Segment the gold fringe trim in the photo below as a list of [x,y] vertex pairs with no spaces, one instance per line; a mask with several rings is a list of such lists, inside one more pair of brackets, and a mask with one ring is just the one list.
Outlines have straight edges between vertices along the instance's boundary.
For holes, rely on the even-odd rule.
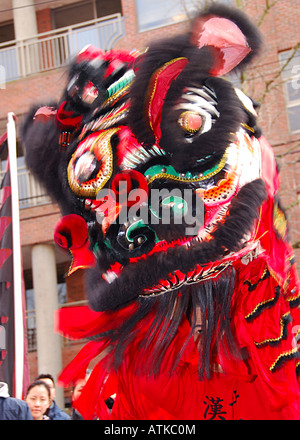
[[270,371],[273,372],[276,367],[276,366],[281,359],[285,357],[287,357],[293,354],[298,352],[298,348],[297,347],[293,348],[293,349],[286,352],[280,354],[270,368]]
[[291,296],[287,298],[287,301],[290,302],[297,301],[295,300],[299,299],[300,295],[300,290],[296,296]]
[[261,277],[260,275],[259,279],[254,282],[249,281],[251,280],[247,280],[243,283],[245,284],[252,287],[258,284],[259,282],[264,280],[264,278],[266,275],[268,271],[268,267],[266,264],[265,267],[263,271]]
[[287,312],[281,317],[280,322],[281,331],[280,332],[280,336],[276,338],[265,339],[264,341],[259,342],[255,342],[255,345],[259,347],[259,346],[274,342],[278,342],[282,339],[284,330],[284,325],[287,325],[289,321],[285,322],[284,322],[286,317],[289,316],[291,316],[290,312]]
[[276,299],[276,295],[274,295],[274,297],[267,300],[261,302],[257,304],[253,310],[247,315],[245,317],[246,320],[250,318],[252,318],[250,317],[256,313],[256,312],[260,307],[272,302]]

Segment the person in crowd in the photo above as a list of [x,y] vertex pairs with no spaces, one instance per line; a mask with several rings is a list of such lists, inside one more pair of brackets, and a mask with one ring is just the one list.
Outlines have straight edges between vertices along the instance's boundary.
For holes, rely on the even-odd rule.
[[41,374],[35,379],[37,380],[41,380],[44,382],[49,386],[51,395],[51,400],[52,402],[50,408],[48,412],[48,415],[51,420],[70,420],[70,416],[67,414],[61,409],[60,409],[55,400],[56,391],[54,377],[50,374]]
[[51,394],[49,386],[45,382],[40,380],[36,380],[28,387],[26,395],[25,400],[29,407],[32,415],[33,420],[50,420],[49,415],[48,417],[47,412],[51,405]]
[[[79,379],[76,383],[72,391],[72,407],[73,405],[73,403],[77,400],[81,393],[86,383],[87,379],[86,376],[85,378]],[[73,407],[72,410],[71,417],[72,420],[84,420],[80,413]]]
[[8,385],[4,382],[0,382],[0,420],[33,420],[31,412],[27,403],[20,399],[10,397],[8,390]]

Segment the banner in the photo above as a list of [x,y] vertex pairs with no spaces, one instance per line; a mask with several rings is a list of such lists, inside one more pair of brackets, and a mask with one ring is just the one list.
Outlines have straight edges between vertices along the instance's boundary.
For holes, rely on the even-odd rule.
[[9,393],[12,397],[22,398],[29,381],[29,374],[27,358],[27,341],[25,337],[25,297],[21,256],[18,192],[18,187],[16,159],[16,137],[14,116],[9,113],[8,131],[0,139],[0,159],[7,157],[5,173],[2,177],[0,196],[0,317],[0,381],[8,383]]

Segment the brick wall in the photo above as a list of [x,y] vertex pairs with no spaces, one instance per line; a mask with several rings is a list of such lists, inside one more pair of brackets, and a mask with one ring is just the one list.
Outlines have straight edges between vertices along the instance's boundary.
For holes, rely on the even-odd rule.
[[[266,15],[260,27],[264,42],[262,53],[253,65],[253,67],[246,72],[249,79],[248,90],[250,95],[257,99],[261,98],[267,85],[268,81],[272,81],[260,112],[260,123],[263,128],[265,133],[272,145],[274,145],[290,142],[294,137],[299,138],[299,134],[295,136],[290,136],[288,130],[283,89],[281,85],[280,69],[278,55],[281,52],[293,48],[299,41],[300,9],[295,7],[295,2],[279,1]],[[246,10],[250,15],[255,23],[259,23],[264,15],[264,2],[255,1],[257,2],[245,2],[247,6]]]
[[21,246],[30,246],[38,243],[53,242],[53,233],[57,222],[61,216],[58,206],[54,204],[47,204],[45,205],[39,206],[32,208],[28,208],[20,210],[20,219],[21,241]]
[[0,90],[1,103],[0,112],[0,120],[6,120],[8,112],[13,111],[17,116],[25,114],[32,104],[39,102],[43,103],[58,100],[60,97],[66,81],[65,72],[64,68],[59,70],[51,71],[25,78],[21,80],[14,81],[7,83],[5,89]]
[[50,7],[46,9],[44,9],[36,11],[37,21],[38,33],[40,33],[47,32],[52,30],[51,13]]
[[[300,179],[300,133],[289,133],[286,105],[280,72],[279,53],[291,49],[299,42],[300,16],[300,8],[295,6],[297,2],[280,1],[266,13],[265,9],[265,2],[244,0],[244,6],[246,11],[252,18],[255,23],[262,21],[260,28],[264,41],[263,50],[252,66],[247,70],[244,88],[249,95],[262,103],[259,112],[259,124],[264,134],[273,147],[280,170],[281,187],[280,194],[281,200],[288,216],[290,236],[292,245],[300,241],[300,230],[299,226],[300,210],[299,200],[300,189],[299,185]],[[300,276],[300,249],[296,247],[295,254]]]

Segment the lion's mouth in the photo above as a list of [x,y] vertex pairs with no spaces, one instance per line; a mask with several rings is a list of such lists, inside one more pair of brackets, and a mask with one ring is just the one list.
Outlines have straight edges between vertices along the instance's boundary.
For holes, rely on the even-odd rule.
[[[256,256],[259,249],[259,243],[254,238],[253,234],[249,233],[244,235],[239,250],[235,252],[227,249],[223,249],[222,261],[214,261],[204,264],[197,264],[195,259],[193,269],[188,271],[184,271],[180,269],[175,269],[169,273],[167,277],[161,279],[155,284],[143,289],[139,296],[155,296],[176,290],[185,285],[190,285],[198,283],[205,280],[217,277],[238,259],[241,259],[246,256]],[[194,237],[192,238],[179,239],[168,243],[164,241],[157,243],[151,251],[147,255],[143,255],[139,257],[131,258],[129,261],[130,268],[134,270],[134,266],[139,262],[155,255],[159,259],[159,254],[164,254],[169,249],[175,248],[187,251],[186,257],[188,258],[188,251],[193,247],[197,247],[200,249],[202,241],[200,237]],[[123,271],[126,271],[126,267],[118,262],[114,262],[102,275],[103,280],[108,284],[111,284],[120,277]]]
[[162,240],[158,242],[146,253],[130,258],[124,263],[113,258],[112,254],[102,246],[98,253],[96,266],[88,272],[89,285],[88,294],[92,308],[98,311],[117,307],[139,297],[160,295],[164,293],[176,291],[182,287],[196,283],[200,283],[212,278],[217,278],[224,270],[239,263],[243,258],[259,249],[259,239],[256,235],[259,230],[260,214],[260,208],[267,195],[265,183],[259,178],[242,186],[230,202],[221,222],[217,220],[217,227],[204,239],[198,236],[179,238],[169,241]]
[[[207,178],[194,178],[188,175],[179,177],[173,174],[167,173],[168,169],[163,169],[163,175],[152,170],[152,175],[147,177],[149,188],[172,183],[176,178],[176,184],[183,183],[187,189],[192,186],[194,194],[203,202],[203,219],[197,226],[193,235],[185,233],[187,225],[183,224],[177,227],[177,236],[165,239],[164,234],[168,230],[168,225],[163,230],[161,225],[156,226],[137,217],[126,217],[126,221],[113,224],[109,226],[104,235],[104,244],[114,258],[114,263],[101,275],[105,282],[111,284],[121,276],[129,265],[133,271],[135,266],[143,260],[154,258],[163,259],[165,253],[173,248],[180,249],[188,255],[188,251],[203,244],[206,246],[215,239],[214,234],[227,220],[232,198],[236,196],[241,188],[246,182],[240,182],[240,171],[249,160],[249,154],[247,137],[242,130],[236,143],[230,144],[219,164],[215,166],[213,171],[206,174]],[[195,260],[192,270],[185,272],[176,269],[157,285],[145,290],[143,294],[159,294],[166,290],[173,290],[178,288],[183,284],[192,284],[208,277],[212,277],[221,272],[227,267],[229,263],[220,264],[214,263],[209,269],[206,264],[199,266]],[[249,173],[249,182],[258,177],[257,172],[257,167],[253,167],[253,171]],[[250,238],[249,234],[245,234],[242,239],[241,248],[245,247]],[[224,248],[222,258],[233,253]],[[149,172],[149,168],[145,173]],[[151,208],[151,204],[147,208]],[[169,229],[173,229],[173,225]]]
[[[105,203],[97,198],[83,200],[87,209],[87,219],[91,209],[93,236],[91,243],[93,250],[94,264],[90,273],[92,289],[90,293],[95,310],[102,310],[119,305],[139,296],[159,295],[168,291],[175,291],[183,285],[188,285],[216,277],[237,259],[254,249],[257,244],[255,240],[255,222],[259,215],[259,209],[266,195],[265,186],[260,178],[259,146],[242,128],[236,135],[236,139],[229,144],[222,158],[208,169],[197,175],[193,171],[178,175],[171,165],[160,160],[155,164],[152,160],[143,162],[143,167],[120,172],[112,177],[108,191],[113,191],[116,196],[117,205],[111,205],[111,198]],[[122,203],[122,194],[116,184],[122,181],[127,182],[133,191],[140,190],[147,196],[147,200],[143,197],[134,216],[131,212],[133,206],[128,204],[129,197]],[[177,224],[178,215],[191,214],[196,223],[192,227],[192,232],[187,233],[187,227],[191,226],[184,215],[182,223]],[[160,196],[158,208],[154,206],[151,191],[161,189],[170,191]],[[171,211],[171,221],[163,223],[163,213],[165,208]],[[202,207],[201,215],[193,211],[195,199]],[[192,203],[185,203],[185,191],[190,191]],[[180,192],[175,195],[169,195],[173,188]],[[139,215],[143,209],[147,216]]]
[[[133,265],[139,261],[144,260],[157,253],[165,252],[168,249],[176,247],[184,246],[188,247],[192,243],[199,242],[198,236],[193,238],[187,238],[175,240],[171,242],[161,241],[155,244],[153,248],[148,254],[144,254],[138,257],[133,257],[128,260],[128,264]],[[122,271],[127,267],[116,261],[116,262],[112,264],[108,270],[102,274],[102,278],[108,283],[110,284],[121,275]]]

